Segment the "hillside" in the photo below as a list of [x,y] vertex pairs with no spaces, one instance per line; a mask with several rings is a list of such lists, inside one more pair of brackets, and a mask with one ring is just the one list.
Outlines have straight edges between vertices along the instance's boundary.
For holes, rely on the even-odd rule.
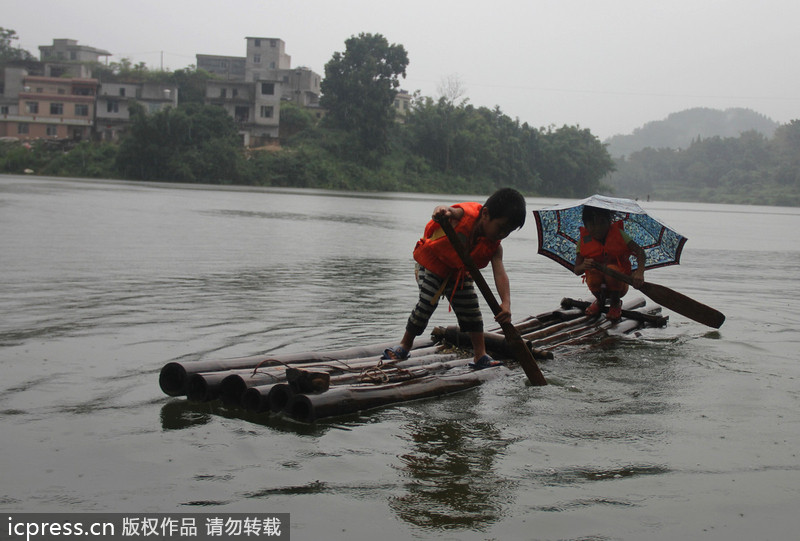
[[706,108],[694,108],[671,114],[664,120],[649,122],[629,135],[615,135],[603,141],[608,145],[608,151],[612,158],[617,158],[648,147],[656,149],[668,148],[675,149],[685,149],[698,137],[705,138],[717,136],[722,137],[739,137],[741,133],[753,130],[761,133],[768,138],[772,137],[778,124],[767,117],[750,109],[736,108],[721,110]]

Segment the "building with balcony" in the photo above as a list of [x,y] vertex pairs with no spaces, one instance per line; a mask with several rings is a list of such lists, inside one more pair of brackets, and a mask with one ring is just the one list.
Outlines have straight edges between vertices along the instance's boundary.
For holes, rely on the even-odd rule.
[[221,56],[200,54],[196,55],[198,68],[216,74],[221,80],[207,82],[205,100],[206,104],[222,106],[236,122],[244,144],[248,146],[261,146],[278,137],[281,100],[289,101],[306,108],[319,108],[321,76],[306,67],[291,68],[291,57],[285,53],[285,43],[278,38],[246,37],[246,57]]
[[157,83],[108,83],[104,82],[100,84],[97,96],[95,130],[97,138],[104,141],[117,141],[130,124],[131,103],[139,103],[144,109],[146,114],[156,113],[168,107],[178,107],[178,90],[176,86]]
[[108,57],[112,54],[105,50],[83,45],[78,45],[78,40],[68,39],[54,39],[52,45],[45,45],[39,46],[41,61],[44,65],[44,75],[50,77],[56,77],[69,76],[79,78],[91,78],[91,65],[100,62],[102,57]]
[[95,101],[99,82],[94,79],[37,76],[29,75],[24,68],[7,67],[4,71],[2,94],[0,101],[0,137],[12,137],[24,140],[28,140],[41,138],[83,140],[90,138],[93,130],[95,113]]
[[77,40],[55,39],[52,46],[40,46],[41,62],[10,63],[0,73],[0,136],[28,140],[39,138],[69,140],[82,140],[90,137],[107,141],[116,141],[130,123],[130,108],[133,101],[141,104],[149,115],[168,107],[178,107],[178,86],[158,83],[102,83],[91,77],[93,68],[103,56],[111,55],[107,51],[77,44]]
[[206,103],[224,108],[236,123],[244,146],[261,146],[278,137],[279,133],[279,118],[281,94],[281,82],[262,80],[255,83],[243,81],[208,81],[206,88]]

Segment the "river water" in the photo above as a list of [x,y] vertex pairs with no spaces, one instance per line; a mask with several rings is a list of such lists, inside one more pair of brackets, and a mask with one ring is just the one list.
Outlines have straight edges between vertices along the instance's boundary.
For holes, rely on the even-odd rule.
[[[435,205],[485,197],[372,194],[191,186],[0,176],[0,424],[0,510],[7,512],[289,512],[294,540],[519,539],[794,540],[800,524],[800,284],[800,209],[658,202],[641,203],[647,210],[689,237],[680,265],[651,271],[646,277],[721,310],[728,321],[717,331],[670,312],[670,325],[593,347],[565,351],[540,366],[552,385],[538,389],[527,385],[521,370],[470,391],[306,425],[270,415],[249,415],[216,403],[196,404],[162,394],[157,374],[166,362],[341,348],[399,339],[416,296],[410,251]],[[504,241],[515,319],[555,309],[563,297],[588,298],[581,280],[536,252],[536,227],[531,215],[525,227]],[[453,325],[455,316],[440,308],[431,325]],[[529,210],[563,201],[528,198]]]

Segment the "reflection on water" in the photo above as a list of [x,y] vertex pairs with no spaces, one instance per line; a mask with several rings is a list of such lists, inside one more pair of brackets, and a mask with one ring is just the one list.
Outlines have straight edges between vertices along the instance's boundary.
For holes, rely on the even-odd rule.
[[476,419],[443,420],[419,415],[403,427],[404,435],[412,445],[411,451],[400,455],[400,470],[408,479],[405,485],[405,494],[391,498],[390,505],[402,520],[427,529],[481,529],[501,517],[514,489],[514,484],[496,473],[496,458],[502,453],[504,445],[502,432],[489,423]]

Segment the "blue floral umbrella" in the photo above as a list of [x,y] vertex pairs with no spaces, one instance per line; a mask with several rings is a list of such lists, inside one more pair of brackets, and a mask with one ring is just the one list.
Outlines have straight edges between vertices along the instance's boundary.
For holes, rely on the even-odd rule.
[[[579,228],[583,225],[582,214],[584,206],[598,207],[615,211],[614,221],[623,220],[625,232],[644,249],[646,257],[645,270],[670,265],[678,264],[683,247],[687,239],[655,218],[650,216],[633,200],[594,195],[586,199],[569,204],[547,207],[533,212],[536,221],[538,233],[538,253],[550,258],[572,271],[576,261],[576,249],[580,239]],[[631,260],[633,268],[637,268],[637,261],[632,256]]]

